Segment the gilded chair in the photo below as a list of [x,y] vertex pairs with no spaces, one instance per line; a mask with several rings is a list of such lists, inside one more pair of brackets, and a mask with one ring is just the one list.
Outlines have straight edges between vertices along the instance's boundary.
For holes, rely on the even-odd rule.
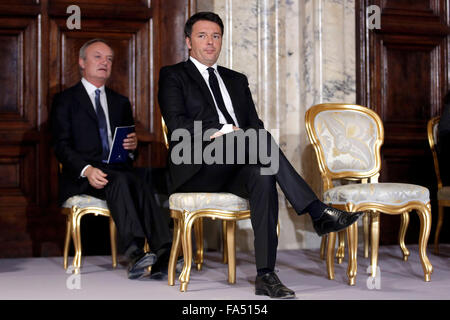
[[[192,230],[194,229],[196,244],[196,250],[195,263],[200,271],[203,263],[203,218],[219,219],[223,221],[224,238],[224,263],[228,263],[228,282],[233,285],[236,280],[235,237],[236,221],[250,218],[249,201],[230,193],[174,193],[169,198],[169,206],[170,214],[174,222],[173,240],[169,262],[168,273],[168,285],[173,286],[175,282],[175,271],[177,258],[181,249],[184,259],[184,264],[183,269],[179,278],[180,282],[180,292],[186,292],[189,281],[192,263],[192,254],[193,250],[192,241]],[[163,131],[166,147],[168,147],[168,129],[163,119],[162,122]]]
[[[366,213],[363,216],[363,230],[364,242],[363,240],[364,246],[364,257],[367,258],[369,257],[369,246],[370,214]],[[337,233],[338,235],[338,248],[336,252],[336,257],[338,264],[341,264],[345,256],[345,239],[346,229]],[[326,234],[322,238],[320,246],[320,258],[325,261],[326,258],[326,249],[328,237]],[[341,181],[347,182],[346,179],[341,179]],[[348,181],[351,183],[352,181]]]
[[428,139],[433,157],[438,189],[437,193],[438,207],[438,220],[436,228],[434,243],[434,248],[435,254],[439,254],[439,235],[443,224],[444,214],[444,207],[450,207],[450,186],[443,186],[440,174],[439,164],[437,155],[436,146],[436,142],[438,142],[437,131],[438,126],[440,118],[439,116],[433,118],[428,121],[427,129],[428,135]]
[[[370,213],[371,243],[371,276],[375,278],[377,268],[380,225],[379,214],[401,215],[401,230],[399,236],[400,245],[403,255],[403,259],[407,260],[410,253],[405,245],[404,240],[409,219],[409,212],[415,210],[418,214],[420,219],[419,252],[425,281],[430,281],[430,276],[433,270],[426,254],[426,248],[431,226],[431,210],[428,189],[422,186],[400,183],[377,183],[381,166],[380,150],[384,137],[384,131],[382,121],[375,112],[363,106],[345,104],[329,103],[312,106],[305,115],[307,133],[316,153],[323,182],[324,202],[340,209],[352,212],[359,211],[366,211]],[[349,285],[354,285],[357,271],[357,222],[346,230],[348,243],[349,261],[347,271]],[[328,239],[327,253],[326,257],[328,278],[334,279],[334,252],[336,233],[329,233]],[[360,183],[335,186],[334,181],[344,178],[354,180]]]
[[68,256],[70,243],[70,239],[72,236],[75,252],[73,263],[74,272],[79,273],[81,265],[81,258],[82,252],[80,223],[83,216],[89,214],[97,216],[104,216],[109,218],[110,238],[111,243],[112,263],[114,269],[117,265],[116,227],[106,203],[106,201],[84,194],[71,197],[64,202],[62,206],[62,213],[66,215],[66,231],[64,249],[64,269],[67,269],[68,263]]

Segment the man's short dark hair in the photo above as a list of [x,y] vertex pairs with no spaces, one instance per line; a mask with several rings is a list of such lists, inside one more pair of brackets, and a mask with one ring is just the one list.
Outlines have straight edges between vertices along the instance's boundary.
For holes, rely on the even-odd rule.
[[220,17],[216,13],[210,12],[198,12],[190,17],[186,23],[184,29],[185,37],[191,38],[192,29],[193,25],[198,21],[210,21],[215,23],[219,25],[220,26],[222,35],[223,35],[224,31],[224,26],[222,21]]

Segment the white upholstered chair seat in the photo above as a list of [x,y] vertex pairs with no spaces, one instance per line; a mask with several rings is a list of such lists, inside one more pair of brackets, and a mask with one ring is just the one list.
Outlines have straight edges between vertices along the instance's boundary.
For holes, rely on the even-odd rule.
[[169,205],[171,210],[175,210],[184,211],[182,210],[192,211],[210,209],[230,211],[236,211],[249,210],[249,201],[230,193],[206,193],[196,192],[194,193],[176,193],[171,195],[169,199]]
[[417,185],[398,183],[369,183],[365,184],[353,184],[335,187],[328,190],[324,193],[324,203],[341,204],[352,203],[356,205],[367,202],[391,206],[399,206],[404,205],[412,201],[417,201],[426,204],[429,202],[429,191],[427,188]]
[[105,200],[102,200],[92,196],[84,194],[80,195],[76,195],[71,197],[64,202],[62,206],[64,208],[71,208],[75,206],[79,208],[94,207],[105,209],[106,209],[107,211],[108,207]]

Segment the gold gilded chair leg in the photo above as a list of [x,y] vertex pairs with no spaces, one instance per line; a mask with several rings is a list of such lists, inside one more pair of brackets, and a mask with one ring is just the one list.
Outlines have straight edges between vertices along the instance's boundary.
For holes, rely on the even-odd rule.
[[184,218],[181,221],[181,226],[182,234],[181,232],[182,247],[184,259],[184,263],[183,270],[179,278],[180,282],[180,292],[186,292],[187,288],[190,278],[190,274],[192,262],[192,233],[193,223],[195,222],[195,218],[191,218],[188,211],[184,211],[183,214]]
[[378,260],[379,237],[380,229],[380,213],[375,211],[371,213],[371,277],[374,278],[376,277],[377,264]]
[[325,255],[327,239],[327,235],[325,235],[321,237],[320,253],[320,257],[323,261],[325,259]]
[[80,211],[77,207],[73,207],[72,210],[72,228],[71,226],[72,232],[72,237],[74,245],[75,250],[75,254],[73,262],[74,273],[77,274],[80,272],[81,262],[82,245],[81,242],[80,222],[81,218]]
[[366,212],[363,217],[363,223],[364,243],[364,257],[367,258],[369,257],[369,244],[370,224],[370,213],[368,212]]
[[228,263],[228,259],[227,242],[227,222],[226,220],[222,220],[222,229],[223,245],[222,262],[223,264],[227,264]]
[[175,282],[176,268],[176,264],[181,244],[180,239],[181,241],[181,232],[179,219],[175,218],[172,220],[174,221],[173,238],[168,267],[168,284],[169,286],[173,286]]
[[338,232],[338,249],[336,253],[336,256],[338,264],[341,264],[345,255],[345,230],[343,231]]
[[347,271],[348,281],[349,285],[355,285],[357,270],[357,254],[358,234],[357,223],[353,223],[352,225],[347,228],[348,250],[348,266]]
[[196,254],[194,260],[195,265],[196,264],[198,272],[199,271],[201,271],[203,263],[203,255],[204,250],[203,245],[204,247],[203,240],[203,220],[202,218],[198,218],[195,222],[194,224],[194,228],[196,244]]
[[71,233],[72,219],[72,215],[71,213],[67,215],[66,226],[66,232],[64,245],[63,260],[63,265],[65,270],[67,270],[68,264],[68,257],[70,242]]
[[443,224],[444,214],[444,206],[438,204],[438,220],[435,233],[434,246],[434,252],[435,254],[439,254],[439,237],[441,229]]
[[112,218],[112,217],[109,218],[110,238],[111,247],[112,263],[112,267],[115,268],[116,268],[117,264],[117,247],[116,242],[117,236],[117,232],[115,224]]
[[281,230],[280,221],[278,218],[277,227],[277,237],[279,238]]
[[399,244],[403,254],[403,261],[407,261],[410,254],[409,250],[406,248],[405,239],[406,234],[409,223],[410,218],[408,212],[404,212],[401,216],[401,222],[399,236]]
[[332,232],[327,235],[328,240],[327,247],[327,251],[326,262],[328,278],[331,280],[335,279],[334,264],[334,252],[336,237],[336,232]]
[[424,279],[426,282],[430,281],[430,277],[433,271],[433,268],[426,254],[426,249],[430,233],[431,225],[431,208],[429,202],[427,205],[422,207],[421,209],[417,210],[419,216],[420,222],[420,228],[419,245],[420,257],[422,265],[424,272]]
[[146,238],[145,237],[144,245],[144,249],[143,249],[145,253],[149,253],[151,251],[149,245],[149,244]]
[[236,221],[227,221],[227,225],[226,223],[227,229],[226,231],[227,235],[227,239],[228,265],[228,282],[233,285],[236,281],[236,256],[235,239]]

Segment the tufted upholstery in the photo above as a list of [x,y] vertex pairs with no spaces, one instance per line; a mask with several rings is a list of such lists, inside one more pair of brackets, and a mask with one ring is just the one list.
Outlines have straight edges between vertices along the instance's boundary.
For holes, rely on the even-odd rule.
[[417,201],[426,204],[429,202],[429,190],[424,187],[416,185],[400,183],[371,183],[369,184],[353,184],[331,188],[324,193],[324,202],[334,204],[341,204],[352,203],[356,205],[363,203],[368,202],[392,206],[400,206],[412,201]]
[[171,195],[169,199],[169,205],[171,210],[177,210],[181,211],[185,210],[192,211],[203,209],[216,209],[230,211],[234,211],[249,210],[249,201],[230,193],[205,193],[197,192],[195,193],[176,193]]
[[[431,226],[431,211],[429,190],[422,186],[400,183],[378,183],[379,172],[381,168],[380,148],[384,139],[384,132],[382,120],[373,110],[359,105],[332,103],[326,103],[313,106],[307,110],[305,117],[306,129],[317,156],[320,171],[323,179],[324,193],[324,202],[345,210],[358,210],[363,207],[368,212],[364,215],[365,255],[368,256],[368,235],[370,218],[371,240],[371,275],[375,278],[378,259],[378,250],[380,230],[380,213],[395,214],[401,215],[401,224],[399,240],[404,260],[408,259],[409,253],[404,242],[409,218],[409,211],[414,209],[420,217],[421,225],[419,236],[420,256],[424,273],[424,281],[430,281],[432,266],[426,255],[426,248]],[[357,253],[357,224],[353,224],[347,228],[349,251],[349,265],[347,271],[350,285],[354,285],[357,267],[356,257]],[[334,280],[334,250],[336,234],[332,232],[328,235],[327,262],[327,269],[329,278]],[[361,183],[336,186],[333,181],[341,178]],[[341,232],[338,254],[339,259],[343,259],[344,245],[344,240]],[[323,239],[320,252],[324,252],[324,243]]]
[[72,196],[63,203],[62,207],[65,208],[72,208],[73,206],[77,206],[78,208],[95,207],[101,208],[104,209],[108,209],[107,205],[105,200],[103,200],[84,194],[80,195]]
[[324,153],[326,165],[331,172],[354,171],[369,171],[373,169],[375,165],[375,154],[376,152],[375,143],[377,139],[377,126],[375,121],[366,114],[352,110],[342,110],[338,112],[332,111],[324,111],[318,114],[314,120],[314,126],[316,131],[317,137],[321,144],[322,149]]

